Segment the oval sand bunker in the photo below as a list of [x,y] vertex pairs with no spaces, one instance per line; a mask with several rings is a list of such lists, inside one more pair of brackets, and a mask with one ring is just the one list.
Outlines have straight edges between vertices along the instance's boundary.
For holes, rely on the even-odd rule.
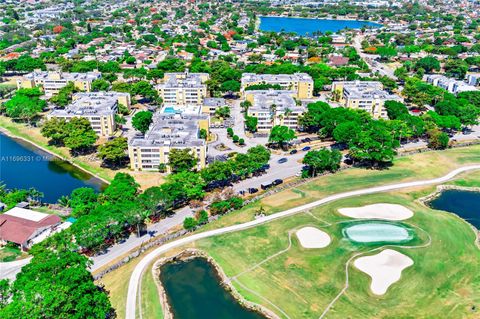
[[358,219],[380,219],[396,221],[405,220],[413,216],[413,212],[409,209],[401,205],[395,204],[381,203],[376,204],[368,205],[362,207],[342,208],[338,209],[339,213],[345,216]]
[[305,227],[300,229],[295,233],[302,247],[311,249],[312,248],[323,248],[329,245],[331,241],[330,236],[326,233],[314,227]]
[[369,275],[372,279],[370,287],[372,292],[376,295],[381,295],[385,294],[389,287],[391,285],[396,282],[401,278],[401,274],[404,269],[413,265],[413,260],[409,257],[392,249],[387,249],[375,255],[362,257],[355,260],[354,263],[355,267]]

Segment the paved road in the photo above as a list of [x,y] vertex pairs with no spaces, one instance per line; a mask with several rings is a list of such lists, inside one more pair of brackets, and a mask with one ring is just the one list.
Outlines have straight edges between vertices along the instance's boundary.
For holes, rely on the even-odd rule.
[[[170,229],[176,226],[183,224],[183,220],[187,217],[192,216],[191,208],[187,206],[177,211],[177,212],[173,215],[162,220],[157,223],[150,225],[147,229],[147,233],[141,237],[137,237],[134,233],[125,241],[109,248],[106,253],[90,258],[94,262],[90,269],[91,272],[95,271],[134,249],[140,247],[143,243],[152,239],[152,237],[156,237],[166,233]],[[0,263],[0,279],[6,279],[15,280],[16,275],[20,272],[22,267],[30,262],[31,258],[27,258],[18,261],[10,262]]]
[[173,241],[159,247],[152,252],[146,255],[137,265],[131,275],[128,289],[126,307],[126,319],[136,319],[137,296],[139,283],[143,273],[147,266],[161,255],[173,248],[181,246],[203,238],[205,238],[246,229],[277,219],[302,212],[330,202],[345,198],[356,196],[389,191],[403,188],[429,185],[442,183],[447,181],[459,174],[468,171],[480,169],[480,164],[463,167],[456,169],[444,176],[433,179],[387,185],[346,192],[329,196],[311,203],[277,213],[244,223],[196,234]]
[[0,280],[4,279],[15,280],[16,275],[20,272],[22,267],[29,263],[31,259],[31,257],[27,258],[16,261],[8,262],[4,262],[0,263]]
[[378,71],[381,75],[386,76],[394,80],[398,80],[394,73],[395,70],[391,68],[386,64],[374,61],[374,59],[379,57],[378,55],[366,54],[362,52],[361,42],[365,39],[363,35],[357,35],[353,40],[353,47],[356,48],[357,52],[361,58],[365,61],[372,71],[374,73]]
[[141,237],[137,237],[134,233],[125,241],[110,247],[106,253],[91,258],[94,263],[90,269],[92,272],[97,270],[121,256],[136,248],[141,246],[144,242],[148,242],[152,238],[166,233],[171,228],[183,224],[183,220],[187,217],[192,216],[191,208],[187,206],[177,211],[174,215],[173,215],[162,220],[152,225],[147,228],[147,233]]

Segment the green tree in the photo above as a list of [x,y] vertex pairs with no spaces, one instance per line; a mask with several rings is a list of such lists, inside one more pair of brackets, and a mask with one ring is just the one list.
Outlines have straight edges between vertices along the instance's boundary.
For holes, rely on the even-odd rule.
[[18,90],[14,96],[8,101],[4,103],[4,108],[7,116],[17,120],[26,121],[30,122],[37,117],[39,113],[43,111],[46,107],[46,102],[38,97],[42,94],[38,88],[34,88],[32,89],[22,89]]
[[110,87],[110,83],[103,79],[97,79],[92,82],[92,91],[108,91],[109,87]]
[[285,126],[275,125],[277,126],[272,127],[269,137],[269,142],[272,143],[276,143],[281,147],[283,147],[285,143],[286,143],[292,140],[296,137],[295,132],[295,131]]
[[78,217],[82,215],[89,214],[97,207],[97,203],[98,195],[95,190],[89,187],[76,188],[78,189],[73,190],[70,196],[69,204],[72,209],[72,216]]
[[420,59],[416,62],[415,67],[416,70],[421,69],[423,69],[426,73],[430,73],[435,70],[435,71],[439,71],[440,69],[440,63],[437,58],[436,58],[432,56],[428,56]]
[[104,289],[95,285],[93,278],[87,268],[91,263],[88,258],[77,253],[67,250],[56,250],[44,249],[36,253],[28,265],[24,266],[11,285],[11,300],[5,307],[0,309],[0,317],[7,319],[26,318],[38,319],[43,318],[113,318],[115,314],[107,295]]
[[113,203],[117,202],[126,201],[133,202],[138,192],[139,186],[135,181],[132,176],[126,173],[117,173],[112,181],[104,191],[102,194],[102,201],[107,201]]
[[401,116],[408,115],[409,113],[407,108],[403,103],[396,101],[385,101],[384,106],[387,111],[388,117],[392,120],[400,118]]
[[428,131],[427,132],[428,138],[428,142],[427,146],[432,149],[444,149],[448,147],[449,142],[449,138],[447,134],[437,129],[432,129]]
[[103,144],[98,147],[98,154],[101,159],[107,162],[112,163],[116,165],[120,164],[120,163],[127,158],[126,151],[128,147],[127,138],[123,137],[118,137]]
[[136,113],[132,119],[132,126],[139,131],[144,134],[149,129],[150,125],[152,122],[153,115],[151,112],[147,111],[143,111]]
[[206,185],[206,184],[201,175],[198,173],[190,171],[181,171],[174,174],[170,174],[167,178],[168,183],[169,182],[177,183],[181,184],[188,199],[201,199],[204,197],[205,193],[203,189]]
[[191,230],[195,228],[198,224],[197,220],[195,218],[191,217],[187,217],[184,219],[183,226],[186,230]]
[[328,171],[332,172],[337,171],[340,167],[340,163],[342,158],[342,154],[337,150],[329,150],[325,148],[317,151],[316,150],[307,152],[303,160],[303,164],[308,165],[309,171],[310,176],[315,176],[319,173],[324,173],[322,172]]
[[71,149],[75,153],[83,152],[91,147],[96,141],[98,137],[95,132],[92,128],[90,122],[85,118],[78,117],[74,117],[65,125],[66,135],[63,141],[65,146]]
[[176,173],[183,171],[188,171],[192,169],[197,165],[198,159],[194,155],[190,148],[179,149],[175,148],[170,150],[169,156],[169,160],[168,164],[173,172]]

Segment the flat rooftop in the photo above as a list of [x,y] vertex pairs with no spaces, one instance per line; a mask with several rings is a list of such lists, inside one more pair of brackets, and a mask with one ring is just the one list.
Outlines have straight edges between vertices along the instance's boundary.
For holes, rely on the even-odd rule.
[[57,117],[74,116],[81,116],[108,115],[115,114],[117,110],[118,100],[118,94],[115,92],[107,92],[103,93],[76,93],[73,97],[73,102],[65,107],[65,109],[54,109],[49,115]]
[[199,138],[199,121],[208,119],[207,115],[181,114],[156,113],[153,118],[153,122],[144,137],[134,137],[129,142],[129,146],[140,147],[156,146],[159,147],[165,146],[174,147],[196,147],[206,145],[205,140]]
[[245,84],[253,82],[263,82],[270,83],[275,82],[275,83],[300,81],[305,82],[309,82],[313,83],[313,79],[306,73],[282,74],[265,74],[243,73],[241,81]]

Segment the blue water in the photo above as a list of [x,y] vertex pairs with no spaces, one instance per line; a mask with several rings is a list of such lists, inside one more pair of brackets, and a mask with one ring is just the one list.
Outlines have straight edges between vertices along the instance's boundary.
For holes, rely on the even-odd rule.
[[408,241],[412,239],[413,237],[406,228],[402,227],[403,226],[382,222],[368,222],[366,223],[357,223],[347,226],[343,231],[345,236],[351,240],[358,243],[369,243],[390,242],[395,243]]
[[299,35],[312,35],[314,32],[319,31],[324,33],[328,31],[335,32],[346,28],[353,29],[360,29],[365,26],[367,27],[377,28],[383,26],[380,24],[366,21],[348,20],[315,19],[301,18],[277,17],[260,17],[260,30],[265,31],[282,32],[280,31],[289,32],[293,32]]
[[164,113],[171,114],[176,113],[176,110],[172,107],[165,107],[163,111]]
[[73,189],[87,186],[98,190],[105,186],[103,182],[86,173],[67,162],[59,160],[51,155],[42,151],[28,143],[0,134],[0,182],[5,183],[8,189],[16,188],[23,189],[28,189],[32,187],[44,193],[43,202],[54,203],[63,195],[69,195]]
[[451,212],[456,214],[470,223],[478,229],[480,229],[480,192],[476,192],[457,190],[447,190],[441,192],[441,195],[428,204],[435,209]]
[[160,279],[165,289],[171,310],[175,319],[263,319],[264,317],[241,306],[233,296],[221,286],[214,267],[205,258],[195,258],[191,260],[179,262],[171,262],[161,266]]

